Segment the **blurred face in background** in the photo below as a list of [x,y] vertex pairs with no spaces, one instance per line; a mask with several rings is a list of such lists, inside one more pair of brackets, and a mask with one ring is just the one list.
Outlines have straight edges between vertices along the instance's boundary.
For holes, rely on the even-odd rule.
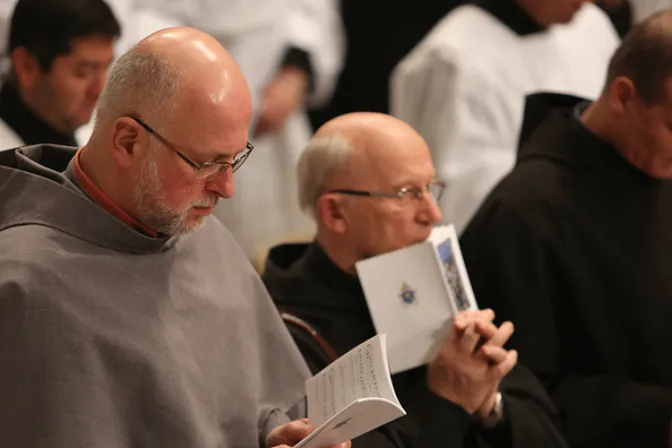
[[44,70],[36,59],[24,48],[19,48],[13,51],[13,67],[18,84],[19,94],[33,112],[55,129],[66,134],[72,134],[77,129],[90,121],[98,100],[107,78],[108,70],[114,58],[114,39],[106,37],[93,36],[75,39],[68,54],[56,56],[48,70]]

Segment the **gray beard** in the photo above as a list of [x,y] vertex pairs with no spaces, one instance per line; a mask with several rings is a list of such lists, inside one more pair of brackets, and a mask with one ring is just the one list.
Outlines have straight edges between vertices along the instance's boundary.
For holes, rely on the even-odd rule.
[[191,203],[180,210],[173,210],[166,207],[163,203],[162,197],[163,183],[158,171],[158,165],[155,159],[154,148],[150,148],[148,159],[141,170],[140,177],[135,187],[134,198],[140,220],[154,230],[164,235],[181,235],[189,233],[197,229],[204,220],[204,216],[192,221],[188,221],[188,211],[195,206],[212,206],[216,205],[216,199],[202,200],[197,203]]

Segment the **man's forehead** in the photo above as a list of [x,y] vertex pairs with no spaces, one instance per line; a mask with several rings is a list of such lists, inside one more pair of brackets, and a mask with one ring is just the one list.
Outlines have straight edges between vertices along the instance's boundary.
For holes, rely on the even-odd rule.
[[89,59],[93,59],[106,58],[114,54],[114,45],[115,39],[110,37],[96,36],[88,36],[72,39],[70,46],[70,52],[66,55],[74,58]]
[[394,151],[390,147],[388,151],[370,152],[360,160],[355,162],[359,162],[352,171],[356,176],[359,183],[363,182],[376,187],[394,188],[412,185],[421,184],[434,177],[434,168],[429,154],[420,151],[414,156],[408,151]]

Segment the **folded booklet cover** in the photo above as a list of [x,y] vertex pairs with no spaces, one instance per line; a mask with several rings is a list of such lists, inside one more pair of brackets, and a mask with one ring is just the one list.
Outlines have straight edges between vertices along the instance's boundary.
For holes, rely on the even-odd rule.
[[393,374],[427,364],[433,360],[448,334],[452,316],[461,311],[478,308],[465,267],[455,229],[452,225],[436,227],[429,238],[424,242],[358,262],[356,268],[377,333],[387,335],[388,357],[390,369]]
[[398,400],[392,384],[386,353],[386,335],[378,335],[363,343],[344,355],[306,382],[309,423],[317,427],[316,431],[296,445],[295,448],[326,448],[355,438],[406,414]]

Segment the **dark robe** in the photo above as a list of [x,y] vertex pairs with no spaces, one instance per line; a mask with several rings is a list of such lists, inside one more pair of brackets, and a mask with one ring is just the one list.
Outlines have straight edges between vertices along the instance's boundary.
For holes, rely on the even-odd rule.
[[[504,398],[504,420],[492,430],[486,430],[478,424],[460,407],[432,393],[426,385],[426,368],[422,367],[393,375],[393,383],[398,397],[408,415],[352,441],[354,447],[378,448],[479,447],[565,447],[556,425],[557,417],[549,400],[539,384],[527,370],[517,366],[502,383],[501,388]],[[263,279],[279,310],[289,312],[312,325],[333,347],[340,356],[376,334],[361,286],[358,280],[338,268],[317,244],[289,244],[273,248],[270,252]],[[319,365],[319,360],[312,359],[314,352],[301,350],[309,365]]]
[[0,117],[23,141],[27,145],[31,145],[47,143],[58,145],[77,147],[78,145],[73,134],[65,134],[55,129],[34,113],[24,102],[20,97],[13,81],[7,80],[0,89]]
[[494,189],[460,239],[462,251],[479,306],[494,308],[498,321],[512,320],[517,328],[509,347],[519,350],[520,361],[538,375],[559,406],[570,444],[576,447],[668,447],[672,401],[672,352],[668,346],[672,309],[672,181],[652,179],[626,161],[612,146],[588,130],[579,118],[587,103],[577,98],[549,94],[530,96],[516,168]]
[[633,24],[634,17],[630,0],[625,0],[622,4],[615,7],[606,7],[602,5],[599,5],[609,17],[618,33],[622,39],[626,36]]

